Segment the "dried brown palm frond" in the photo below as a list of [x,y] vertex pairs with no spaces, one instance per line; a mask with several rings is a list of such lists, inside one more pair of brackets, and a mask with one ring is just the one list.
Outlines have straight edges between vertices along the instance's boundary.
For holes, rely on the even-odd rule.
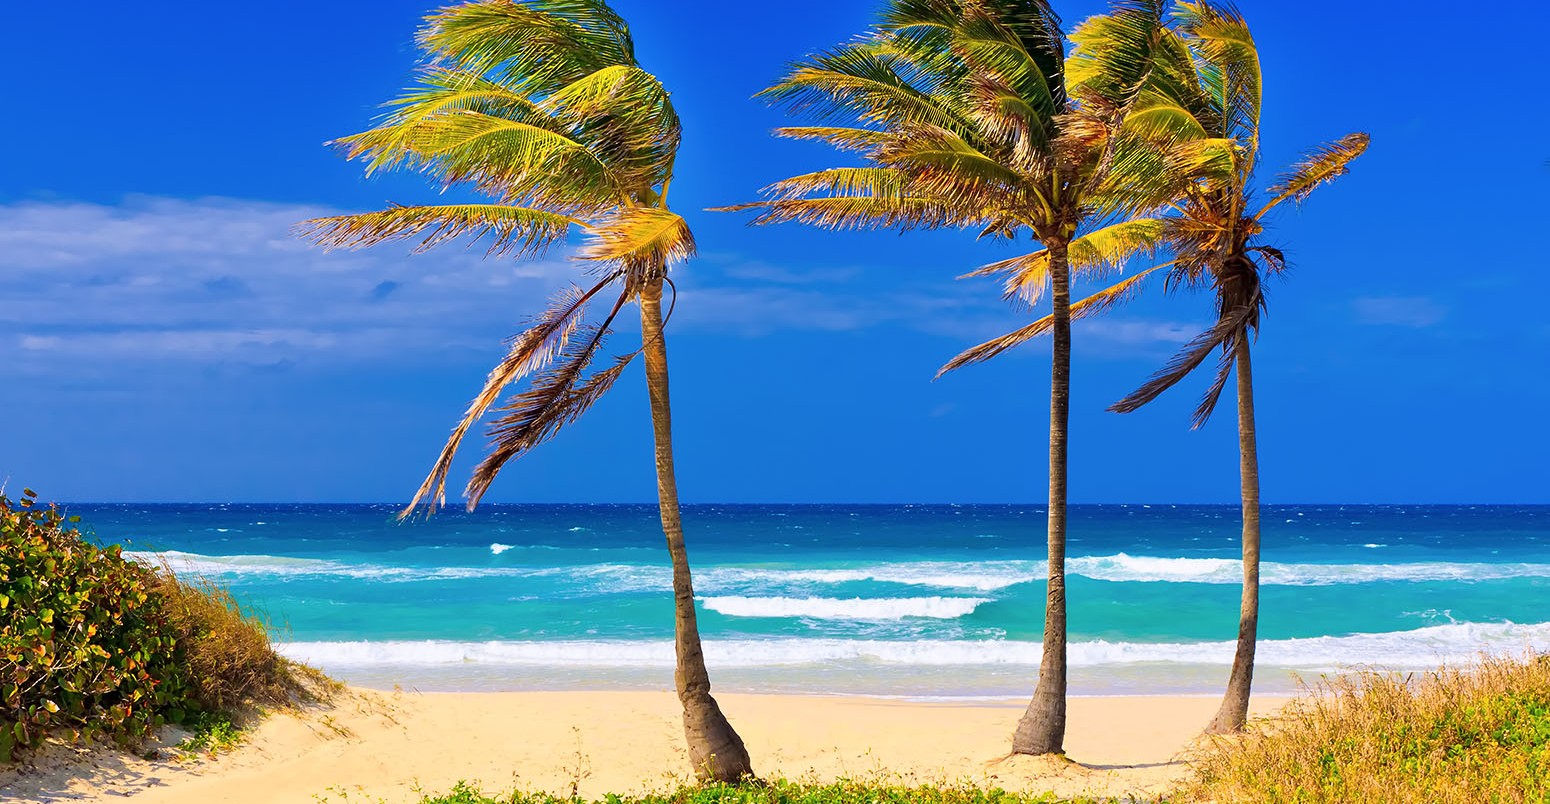
[[566,345],[582,322],[588,301],[618,278],[618,274],[612,274],[586,291],[574,286],[558,294],[544,312],[534,319],[530,327],[513,339],[507,356],[489,375],[483,388],[471,403],[444,446],[433,468],[404,511],[407,515],[424,503],[430,511],[445,504],[445,485],[454,457],[469,429],[481,419],[503,390],[532,372],[542,370]]
[[[1054,315],[1048,315],[1024,327],[966,350],[944,365],[937,373],[938,377],[962,367],[986,361],[1008,350],[1050,331],[1054,324]],[[1112,286],[1089,296],[1070,306],[1070,319],[1074,321],[1100,314],[1123,302],[1139,291],[1144,280],[1152,273],[1166,267],[1166,264],[1147,269]]]
[[587,379],[586,371],[599,352],[619,311],[631,297],[622,293],[606,318],[600,324],[583,326],[568,341],[551,366],[535,376],[529,389],[513,397],[496,411],[501,415],[492,422],[487,432],[491,445],[490,451],[475,469],[466,490],[469,510],[475,507],[504,465],[552,437],[565,425],[574,422],[607,391],[638,351],[620,358],[614,366]]
[[1225,384],[1226,373],[1231,367],[1231,347],[1246,329],[1246,322],[1255,311],[1254,306],[1243,306],[1226,311],[1213,326],[1194,338],[1138,389],[1110,407],[1111,411],[1122,413],[1132,412],[1155,399],[1195,370],[1215,351],[1222,350],[1224,355],[1217,379],[1206,398],[1196,412],[1196,428],[1203,424]]
[[493,256],[515,253],[536,253],[561,240],[577,220],[567,215],[539,209],[487,204],[464,204],[437,206],[394,206],[382,211],[316,218],[295,227],[300,235],[327,248],[361,248],[392,241],[420,239],[413,251],[423,252],[443,243],[460,238],[475,242],[487,237],[492,239],[486,255]]
[[1273,184],[1267,191],[1272,194],[1272,200],[1254,216],[1259,217],[1281,202],[1289,198],[1300,204],[1319,186],[1346,174],[1350,163],[1366,151],[1370,143],[1369,135],[1359,132],[1348,135],[1334,142],[1325,144],[1307,153]]

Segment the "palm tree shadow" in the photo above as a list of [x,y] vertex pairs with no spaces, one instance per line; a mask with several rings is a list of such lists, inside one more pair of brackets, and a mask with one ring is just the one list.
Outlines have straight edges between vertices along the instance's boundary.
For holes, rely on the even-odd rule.
[[1165,761],[1133,764],[1102,764],[1074,763],[1082,767],[1090,770],[1111,771],[1136,770],[1162,768],[1185,764],[1181,760],[1169,760]]

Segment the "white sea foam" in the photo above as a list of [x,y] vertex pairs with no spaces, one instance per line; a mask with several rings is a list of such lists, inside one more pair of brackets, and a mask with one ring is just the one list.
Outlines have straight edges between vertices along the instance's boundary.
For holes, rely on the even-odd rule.
[[725,596],[701,598],[706,609],[730,616],[756,618],[803,618],[836,620],[885,621],[919,618],[952,619],[971,614],[978,606],[991,601],[983,598],[963,598],[941,597],[853,599]]
[[[1308,671],[1332,670],[1356,666],[1408,670],[1470,662],[1482,653],[1513,654],[1529,649],[1550,650],[1550,624],[1458,623],[1397,632],[1260,641],[1257,651],[1257,665]],[[499,642],[403,641],[363,642],[301,642],[279,645],[282,654],[328,669],[392,666],[429,667],[468,663],[499,666],[562,667],[671,667],[675,655],[670,641],[607,641]],[[1038,665],[1043,652],[1039,642],[994,640],[942,640],[896,641],[827,639],[770,639],[766,640],[707,640],[704,645],[708,663],[720,667],[750,667],[860,664],[922,667]],[[1233,659],[1234,642],[1165,643],[1113,642],[1097,640],[1070,643],[1068,656],[1073,667],[1088,667],[1156,663],[1227,666]]]
[[[1429,562],[1382,564],[1324,564],[1263,562],[1261,566],[1261,583],[1265,585],[1314,586],[1392,581],[1410,582],[1433,581],[1482,581],[1524,578],[1550,577],[1550,564]],[[1242,564],[1236,559],[1132,556],[1122,553],[1110,556],[1068,558],[1067,573],[1099,580],[1131,582],[1181,582],[1235,584],[1242,583]]]
[[786,586],[796,584],[835,584],[855,582],[877,582],[930,587],[974,590],[983,592],[994,591],[1042,577],[1043,562],[1021,561],[996,561],[992,562],[943,562],[883,563],[858,567],[840,568],[788,569],[733,567],[710,567],[696,573],[707,585],[721,588],[762,584]]
[[[563,567],[402,567],[259,555],[212,556],[172,551],[158,553],[130,552],[125,555],[150,563],[164,560],[177,569],[204,575],[336,576],[399,582],[497,577],[547,577],[568,579],[596,593],[666,590],[671,587],[671,570],[660,565],[592,564]],[[807,592],[814,586],[869,582],[988,593],[1044,579],[1043,561],[1002,561],[952,562],[880,563],[854,567],[799,569],[725,566],[704,567],[695,573],[699,590],[716,595]],[[1550,564],[1444,562],[1329,564],[1264,562],[1260,567],[1263,586],[1317,586],[1387,582],[1471,582],[1550,577]],[[1215,584],[1241,584],[1241,563],[1238,559],[1135,556],[1121,553],[1113,555],[1068,558],[1067,574],[1110,582],[1181,582]],[[514,547],[495,542],[489,551],[496,556]]]

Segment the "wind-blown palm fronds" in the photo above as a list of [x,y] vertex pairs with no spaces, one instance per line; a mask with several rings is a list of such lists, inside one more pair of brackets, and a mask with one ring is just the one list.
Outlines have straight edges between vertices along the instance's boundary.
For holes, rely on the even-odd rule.
[[[681,124],[663,84],[637,63],[627,24],[602,0],[475,0],[433,12],[418,40],[428,59],[416,86],[394,102],[376,127],[333,143],[349,158],[365,162],[367,172],[412,169],[443,186],[488,197],[488,203],[439,206],[395,206],[382,211],[315,219],[301,224],[302,233],[325,247],[361,247],[407,239],[419,252],[453,240],[489,241],[487,256],[531,256],[563,241],[572,229],[583,234],[579,258],[592,266],[593,285],[565,290],[517,336],[464,413],[403,516],[424,504],[428,513],[444,503],[447,477],[466,433],[495,408],[489,428],[490,450],[474,470],[465,492],[470,510],[483,498],[503,467],[578,419],[619,380],[636,356],[645,355],[657,446],[658,487],[664,533],[673,562],[679,692],[693,770],[703,779],[732,783],[753,775],[745,747],[712,698],[695,618],[693,592],[674,484],[660,299],[669,268],[695,254],[695,242],[687,222],[665,204],[681,134]],[[633,300],[642,308],[642,344],[601,369],[592,369],[622,309]],[[606,291],[616,295],[602,320],[589,321],[589,304]],[[503,392],[527,383],[497,407]]]
[[[1216,320],[1134,392],[1110,408],[1127,413],[1146,405],[1218,354],[1213,380],[1193,412],[1193,427],[1203,427],[1236,371],[1243,522],[1244,584],[1236,655],[1224,702],[1208,729],[1214,732],[1237,731],[1245,722],[1253,671],[1259,603],[1259,489],[1250,350],[1265,310],[1264,282],[1286,268],[1283,252],[1262,242],[1265,216],[1286,200],[1302,203],[1314,189],[1344,174],[1370,143],[1366,134],[1355,133],[1310,151],[1268,189],[1270,199],[1255,211],[1251,184],[1257,167],[1262,85],[1259,55],[1244,17],[1224,0],[1179,2],[1172,27],[1158,31],[1156,68],[1141,90],[1142,98],[1127,125],[1159,160],[1176,165],[1189,182],[1170,206],[1174,213],[1155,220],[1157,246],[1171,255],[1166,282],[1172,287],[1209,289],[1214,295]],[[1081,29],[1074,38],[1095,50],[1105,49],[1111,32],[1100,24]]]

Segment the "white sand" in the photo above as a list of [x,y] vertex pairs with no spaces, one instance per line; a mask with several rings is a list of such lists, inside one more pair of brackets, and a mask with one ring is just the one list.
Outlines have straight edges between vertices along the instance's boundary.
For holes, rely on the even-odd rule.
[[[489,794],[517,788],[587,796],[669,788],[689,778],[677,700],[669,692],[393,693],[350,690],[330,708],[269,717],[233,752],[202,761],[147,760],[117,751],[77,752],[55,749],[28,768],[0,772],[0,799],[10,802],[121,800],[126,794],[142,804],[419,801],[416,791],[444,792],[460,779],[478,783]],[[844,777],[919,783],[963,782],[1022,791],[1106,795],[1149,795],[1165,791],[1188,772],[1180,757],[1216,709],[1218,699],[1203,697],[1073,698],[1069,706],[1067,750],[1072,763],[1006,757],[1011,734],[1024,702],[971,705],[905,702],[849,697],[729,694],[717,698],[745,741],[760,776],[821,781]],[[1254,711],[1262,714],[1281,706],[1286,699],[1256,699]]]

